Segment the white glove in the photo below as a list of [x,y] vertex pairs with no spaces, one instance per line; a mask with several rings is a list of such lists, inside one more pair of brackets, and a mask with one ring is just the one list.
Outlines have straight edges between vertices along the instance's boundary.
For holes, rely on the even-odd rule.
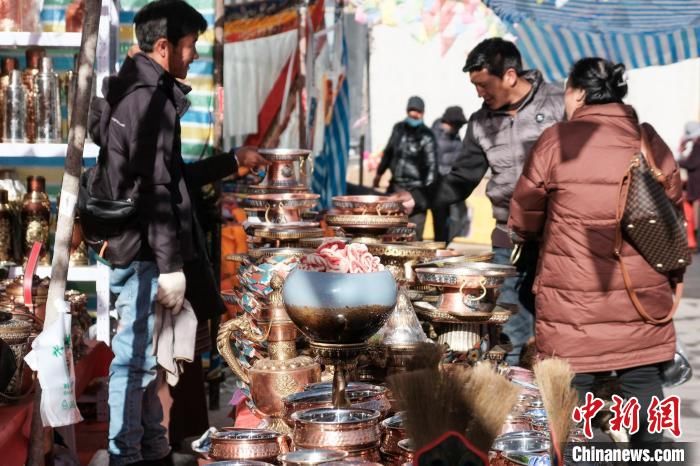
[[172,314],[177,314],[182,307],[184,300],[186,285],[186,280],[183,271],[179,271],[165,274],[160,274],[158,280],[157,301],[162,305],[171,310]]

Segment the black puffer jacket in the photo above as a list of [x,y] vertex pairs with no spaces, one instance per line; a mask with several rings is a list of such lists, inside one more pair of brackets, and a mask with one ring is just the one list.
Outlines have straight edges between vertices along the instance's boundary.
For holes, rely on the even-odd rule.
[[401,188],[408,189],[428,186],[437,179],[437,159],[435,138],[431,130],[423,124],[416,127],[411,126],[403,120],[395,125],[388,143],[384,151],[382,159],[378,168],[377,175],[381,176],[389,168],[392,173],[391,185]]

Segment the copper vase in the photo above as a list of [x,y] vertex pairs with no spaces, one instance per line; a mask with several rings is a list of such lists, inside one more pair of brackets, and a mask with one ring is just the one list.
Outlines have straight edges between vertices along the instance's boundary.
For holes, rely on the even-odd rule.
[[22,237],[26,260],[32,247],[35,242],[40,242],[42,246],[41,257],[45,263],[47,259],[50,219],[50,201],[48,196],[45,191],[45,179],[41,176],[29,176],[27,179],[27,185],[28,191],[24,198],[22,208]]

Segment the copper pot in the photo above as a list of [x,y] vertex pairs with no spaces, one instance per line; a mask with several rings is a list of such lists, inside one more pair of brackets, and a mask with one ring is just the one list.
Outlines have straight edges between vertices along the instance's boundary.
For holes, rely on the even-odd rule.
[[401,464],[408,463],[412,463],[414,459],[415,451],[415,447],[411,439],[407,438],[398,442],[398,446],[401,451],[400,460]]
[[287,453],[279,456],[278,459],[283,466],[312,466],[324,464],[333,461],[341,461],[348,456],[348,453],[343,451],[326,449],[308,449]]
[[368,214],[385,215],[402,213],[403,209],[401,202],[393,200],[388,196],[366,195],[353,195],[349,196],[333,196],[332,203],[335,208],[342,213],[363,215]]
[[397,413],[397,414],[382,421],[381,426],[382,430],[381,451],[382,455],[389,455],[393,458],[397,459],[401,454],[401,450],[398,446],[399,442],[407,438],[406,430],[403,424],[403,413]]
[[292,415],[294,426],[293,440],[296,448],[328,448],[346,451],[352,456],[354,452],[359,452],[370,449],[378,449],[380,442],[380,431],[379,427],[380,413],[372,410],[352,408],[346,409],[320,408],[297,412]]
[[245,205],[249,208],[255,209],[262,214],[259,214],[266,223],[281,223],[298,222],[302,221],[302,213],[314,207],[321,195],[310,193],[271,193],[267,194],[250,195],[245,200]]
[[258,190],[268,188],[275,189],[284,189],[290,191],[301,188],[304,189],[307,185],[307,167],[306,163],[312,153],[309,150],[276,148],[277,149],[259,149],[258,152],[271,163],[268,168],[264,178],[256,187],[259,188],[256,192],[261,192]]
[[49,285],[50,280],[48,278],[40,279],[35,275],[33,279],[32,290],[32,303],[24,303],[24,276],[19,276],[12,281],[5,289],[6,296],[13,305],[22,305],[27,307],[34,316],[43,321],[45,314]]
[[[290,426],[294,425],[292,418],[293,414],[300,411],[317,408],[329,408],[333,406],[332,389],[320,389],[305,391],[287,396],[283,399],[284,405],[284,419]],[[358,408],[378,411],[383,418],[389,411],[391,406],[387,396],[388,389],[380,386],[365,384],[363,388],[358,388],[351,385],[346,389],[346,393],[353,408]]]
[[268,462],[275,462],[278,455],[289,452],[288,437],[272,430],[258,429],[239,429],[233,428],[211,434],[211,445],[209,451],[209,458],[216,460],[226,460],[230,459],[253,460]]

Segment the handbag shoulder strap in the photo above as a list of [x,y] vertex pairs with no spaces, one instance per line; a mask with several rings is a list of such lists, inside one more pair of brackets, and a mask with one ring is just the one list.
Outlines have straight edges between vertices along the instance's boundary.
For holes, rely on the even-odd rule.
[[667,188],[667,178],[663,172],[658,167],[653,156],[649,139],[649,131],[648,127],[651,126],[647,123],[640,124],[641,142],[641,146],[640,146],[642,157],[644,157],[652,172],[657,181]]
[[[671,308],[665,317],[658,319],[653,318],[645,309],[638,297],[634,289],[630,275],[625,265],[621,254],[622,244],[622,219],[627,199],[631,177],[631,171],[634,165],[637,156],[636,155],[631,159],[630,164],[621,181],[619,187],[619,194],[616,215],[616,227],[614,248],[614,252],[618,259],[626,290],[638,314],[647,322],[656,325],[660,325],[665,324],[671,321],[676,312],[680,302],[684,287],[682,282],[676,285],[674,300]],[[641,154],[646,160],[655,177],[660,183],[665,184],[666,178],[656,165],[651,151],[651,147],[649,143],[645,125],[640,125],[641,139]]]

